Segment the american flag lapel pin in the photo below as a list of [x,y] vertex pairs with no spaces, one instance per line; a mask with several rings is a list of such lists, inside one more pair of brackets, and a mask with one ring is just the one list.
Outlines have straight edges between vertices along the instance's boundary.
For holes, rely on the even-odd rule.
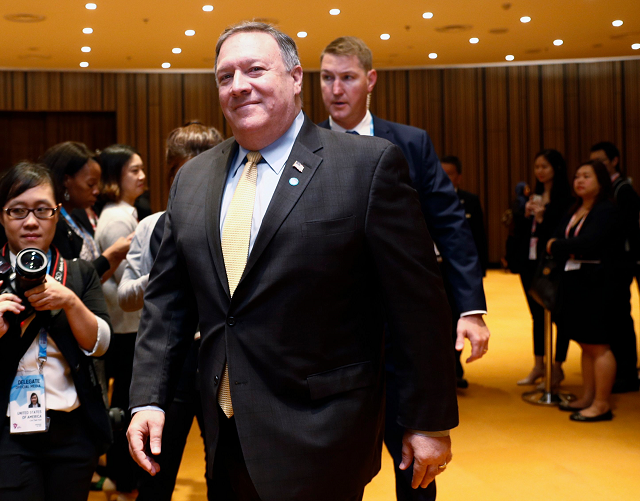
[[295,161],[293,165],[294,168],[300,172],[303,172],[304,168],[304,167],[299,161]]

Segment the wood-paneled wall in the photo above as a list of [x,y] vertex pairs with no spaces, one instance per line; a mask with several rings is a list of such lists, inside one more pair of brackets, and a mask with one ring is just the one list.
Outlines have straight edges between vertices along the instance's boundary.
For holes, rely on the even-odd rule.
[[[640,60],[627,61],[452,69],[380,71],[371,106],[373,112],[385,119],[409,124],[428,130],[439,155],[452,154],[459,156],[463,164],[464,188],[480,195],[485,210],[491,262],[498,262],[503,254],[507,230],[501,225],[501,215],[510,205],[515,184],[523,179],[532,182],[533,155],[542,148],[556,148],[566,156],[571,176],[579,162],[587,157],[591,144],[603,140],[613,141],[622,151],[622,161],[631,177],[640,180]],[[164,139],[172,129],[194,118],[216,127],[227,137],[231,133],[219,106],[213,73],[105,73],[0,71],[0,111],[113,111],[117,115],[117,141],[138,147],[147,166],[153,210],[163,207],[167,196],[164,163]],[[321,96],[318,74],[311,72],[304,76],[304,109],[315,122],[326,118]]]

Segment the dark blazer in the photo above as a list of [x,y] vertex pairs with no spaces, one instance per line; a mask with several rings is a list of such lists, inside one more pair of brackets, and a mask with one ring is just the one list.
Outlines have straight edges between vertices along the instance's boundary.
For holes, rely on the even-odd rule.
[[623,221],[623,227],[628,245],[628,249],[625,255],[626,260],[635,267],[640,258],[640,228],[639,224],[640,208],[640,198],[635,190],[627,178],[620,176],[613,182],[612,190],[614,202],[620,210],[619,213]]
[[478,196],[458,188],[457,193],[465,213],[466,218],[471,230],[478,254],[483,275],[485,275],[488,267],[488,250],[486,234],[484,224],[484,219],[482,207]]
[[[487,310],[482,280],[482,271],[475,246],[471,245],[473,237],[457,195],[449,178],[442,168],[429,135],[424,130],[414,127],[383,120],[373,115],[374,135],[386,139],[399,147],[402,151],[408,163],[412,184],[418,193],[422,210],[430,233],[443,257],[447,278],[450,282],[458,311],[463,312],[478,310]],[[329,121],[327,120],[318,125],[329,130]]]
[[[188,162],[179,172],[172,187],[163,238],[148,284],[137,342],[130,402],[132,407],[155,403],[164,408],[170,401],[195,324],[199,321],[201,340],[199,368],[210,475],[218,437],[217,391],[226,356],[229,362],[231,393],[238,433],[248,471],[262,501],[343,499],[360,491],[379,470],[384,417],[383,316],[387,318],[394,332],[401,409],[398,422],[409,429],[444,430],[458,425],[454,365],[448,306],[428,232],[400,149],[377,138],[359,138],[318,128],[306,118],[270,203],[238,287],[230,300],[220,240],[219,215],[227,171],[239,145],[232,138]],[[296,160],[304,166],[302,173],[292,167]],[[293,176],[300,181],[295,187],[288,182]]]
[[[48,326],[47,330],[60,350],[71,369],[71,375],[81,404],[80,408],[102,453],[111,442],[111,427],[91,358],[86,356],[79,346],[71,330],[64,311],[60,310],[54,313],[48,311],[36,313],[36,317],[31,323],[21,339],[19,325],[12,326],[0,340],[0,409],[5,409],[0,415],[0,428],[4,425],[11,386],[20,360],[39,331],[42,325]],[[67,261],[67,273],[66,286],[74,292],[92,312],[109,323],[110,321],[99,278],[91,264],[81,260]]]

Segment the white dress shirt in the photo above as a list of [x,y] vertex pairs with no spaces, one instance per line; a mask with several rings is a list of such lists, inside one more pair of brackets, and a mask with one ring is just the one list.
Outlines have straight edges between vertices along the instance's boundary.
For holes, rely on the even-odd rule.
[[[100,215],[95,235],[95,239],[102,253],[121,237],[125,237],[134,232],[138,224],[136,208],[123,201],[106,204]],[[140,311],[130,312],[123,312],[118,303],[118,286],[127,264],[124,259],[114,273],[103,285],[103,289],[113,329],[114,334],[137,332],[140,318]]]
[[132,312],[142,309],[143,305],[144,292],[148,283],[149,275],[154,260],[151,255],[150,246],[151,236],[159,219],[165,211],[160,211],[145,218],[139,223],[127,254],[125,268],[117,288],[119,306],[126,312]]

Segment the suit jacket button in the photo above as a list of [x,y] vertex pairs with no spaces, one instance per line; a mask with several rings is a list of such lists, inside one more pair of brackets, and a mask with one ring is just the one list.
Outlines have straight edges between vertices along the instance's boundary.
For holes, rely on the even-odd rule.
[[234,326],[236,322],[235,318],[231,316],[227,318],[227,325],[232,326]]
[[219,381],[219,377],[217,374],[214,378],[214,385],[217,385]]

